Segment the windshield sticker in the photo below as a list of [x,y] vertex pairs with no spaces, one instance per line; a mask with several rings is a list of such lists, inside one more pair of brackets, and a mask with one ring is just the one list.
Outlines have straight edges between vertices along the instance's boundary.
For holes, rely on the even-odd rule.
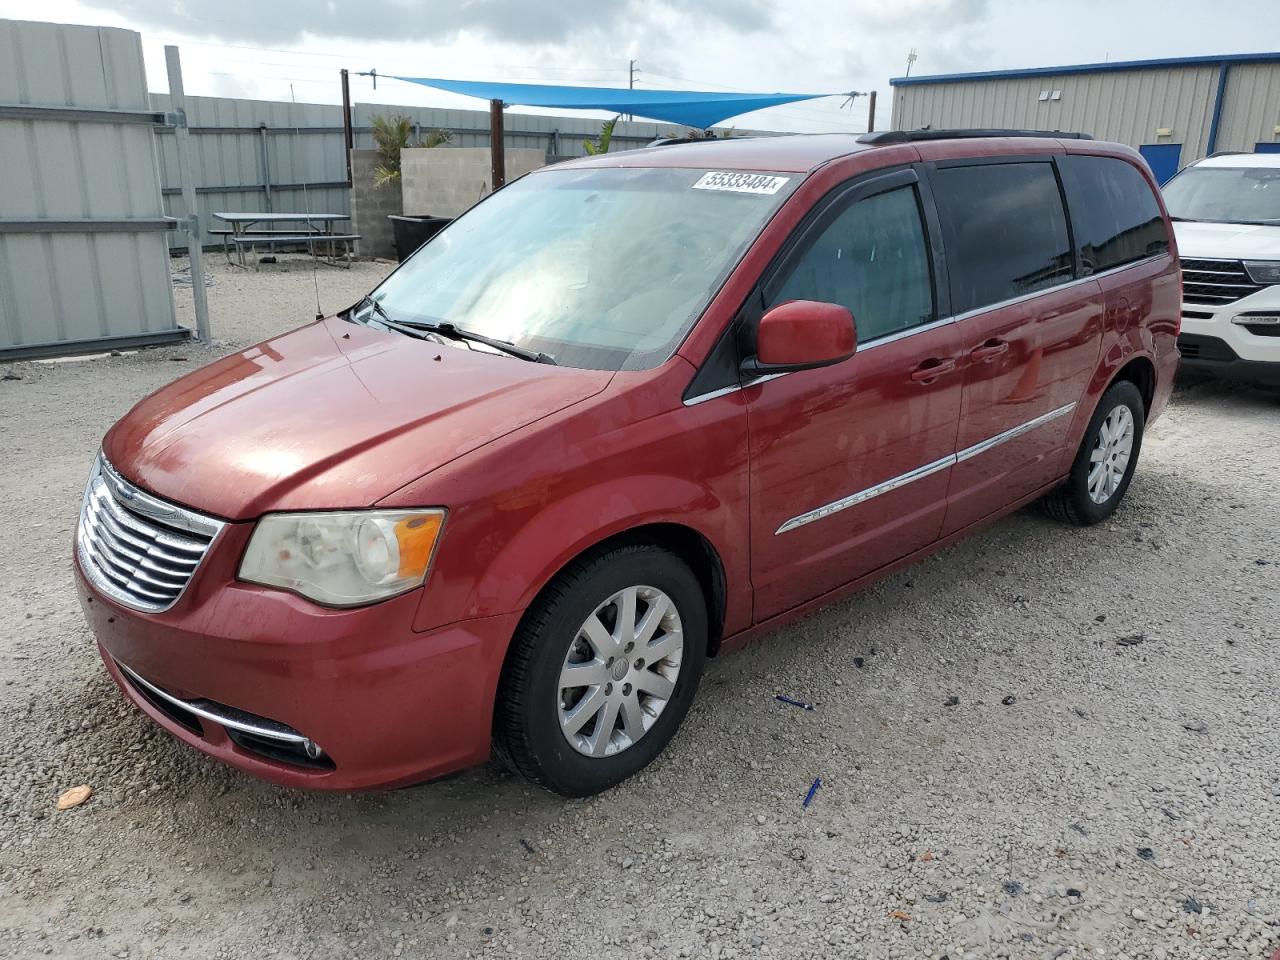
[[693,185],[693,189],[728,191],[755,194],[773,195],[789,182],[790,178],[764,174],[733,172],[719,172],[713,171],[705,174]]

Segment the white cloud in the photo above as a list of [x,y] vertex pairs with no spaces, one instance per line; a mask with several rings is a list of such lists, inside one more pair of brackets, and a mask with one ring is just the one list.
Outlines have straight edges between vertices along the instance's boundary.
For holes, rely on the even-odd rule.
[[[1213,17],[1205,17],[1203,0],[1164,0],[1157,15],[1147,0],[795,0],[699,0],[454,0],[426,4],[397,0],[199,0],[23,0],[0,0],[0,16],[127,26],[142,32],[152,89],[165,89],[162,44],[176,41],[182,51],[187,90],[194,94],[290,99],[290,85],[298,101],[337,103],[339,67],[393,74],[626,86],[628,58],[637,58],[640,86],[703,89],[819,91],[879,90],[878,126],[887,127],[892,96],[888,80],[905,72],[908,50],[919,51],[912,75],[1125,59],[1261,50],[1280,33],[1280,3],[1251,0],[1216,0]],[[839,97],[746,115],[733,121],[736,126],[788,130],[862,130],[867,116],[865,99],[842,111]],[[358,101],[474,108],[475,102],[388,80],[373,91],[369,79],[355,77],[352,92]]]

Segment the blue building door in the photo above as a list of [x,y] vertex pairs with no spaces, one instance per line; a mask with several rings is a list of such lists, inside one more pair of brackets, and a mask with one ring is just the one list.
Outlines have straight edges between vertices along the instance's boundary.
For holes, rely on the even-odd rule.
[[1139,152],[1146,160],[1149,165],[1158,184],[1162,185],[1174,176],[1178,171],[1180,164],[1181,144],[1148,144],[1139,147]]
[[1258,142],[1255,146],[1255,152],[1260,153],[1280,153],[1280,142]]

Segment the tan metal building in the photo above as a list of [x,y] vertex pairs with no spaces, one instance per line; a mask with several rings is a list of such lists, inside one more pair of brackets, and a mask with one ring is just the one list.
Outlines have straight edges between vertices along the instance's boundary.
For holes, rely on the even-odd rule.
[[893,79],[892,128],[1011,128],[1075,131],[1127,144],[1141,151],[1162,183],[1187,164],[1219,151],[1280,151],[1280,56],[1280,52],[1105,63]]

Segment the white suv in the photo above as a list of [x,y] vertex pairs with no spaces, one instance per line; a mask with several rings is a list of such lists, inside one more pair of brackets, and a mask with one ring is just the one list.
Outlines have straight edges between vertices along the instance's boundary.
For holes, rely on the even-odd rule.
[[1174,225],[1183,274],[1182,333],[1178,340],[1183,368],[1218,377],[1280,385],[1280,154],[1231,154],[1214,156],[1190,165],[1164,186],[1164,197]]

